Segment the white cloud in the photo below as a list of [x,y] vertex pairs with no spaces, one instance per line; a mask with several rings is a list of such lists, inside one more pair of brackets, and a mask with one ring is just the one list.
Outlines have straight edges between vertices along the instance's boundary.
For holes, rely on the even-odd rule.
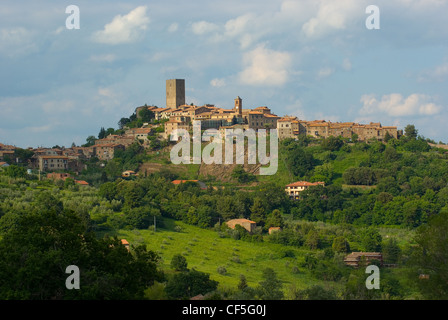
[[210,84],[214,87],[222,87],[226,85],[226,83],[225,79],[223,79],[215,78],[210,81]]
[[111,44],[131,43],[141,39],[150,21],[146,14],[147,6],[139,6],[124,16],[118,15],[113,18],[112,22],[106,24],[103,30],[95,32],[93,35],[93,40],[100,43]]
[[448,62],[446,62],[440,65],[439,65],[432,69],[423,71],[418,77],[418,81],[421,82],[441,82],[448,78]]
[[391,116],[401,116],[424,115],[435,115],[441,111],[442,107],[432,102],[433,98],[427,95],[414,93],[405,98],[400,94],[395,93],[382,96],[381,100],[377,100],[374,94],[364,95],[360,98],[363,105],[360,111],[360,114],[365,115],[382,113]]
[[30,54],[35,52],[39,49],[35,41],[35,34],[34,32],[22,27],[16,27],[14,28],[4,28],[0,29],[0,53],[10,57],[15,57]]
[[205,21],[200,21],[192,24],[192,29],[193,33],[198,35],[202,35],[216,31],[219,29],[218,25]]
[[359,19],[365,18],[363,14],[365,7],[365,1],[351,0],[342,0],[338,1],[328,0],[319,0],[315,15],[302,25],[302,31],[307,38],[318,38],[335,30],[346,30],[350,24],[354,24]]
[[255,49],[244,54],[243,61],[247,67],[239,74],[239,79],[243,84],[256,85],[281,86],[288,80],[289,73],[288,73],[291,63],[291,58],[290,53],[271,50],[264,47],[264,45],[260,45]]

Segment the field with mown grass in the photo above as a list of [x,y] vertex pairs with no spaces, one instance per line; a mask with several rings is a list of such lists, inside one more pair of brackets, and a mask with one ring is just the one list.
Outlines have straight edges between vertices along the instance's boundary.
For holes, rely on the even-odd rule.
[[[150,230],[121,230],[117,232],[117,237],[127,239],[133,245],[146,244],[147,248],[156,252],[161,256],[161,268],[168,273],[172,272],[170,265],[173,255],[180,254],[186,257],[189,269],[193,268],[210,274],[211,279],[218,281],[221,288],[236,288],[241,274],[245,276],[249,285],[255,287],[262,279],[262,270],[268,267],[274,269],[279,279],[283,282],[285,291],[292,283],[301,290],[316,283],[328,287],[328,282],[321,281],[311,276],[308,270],[300,266],[304,259],[305,254],[312,251],[300,248],[288,247],[266,241],[262,242],[250,242],[221,237],[217,231],[203,229],[165,218],[164,227],[157,227],[156,231]],[[223,267],[228,271],[224,274],[218,273],[218,267]],[[176,231],[176,226],[180,227],[181,231]]]

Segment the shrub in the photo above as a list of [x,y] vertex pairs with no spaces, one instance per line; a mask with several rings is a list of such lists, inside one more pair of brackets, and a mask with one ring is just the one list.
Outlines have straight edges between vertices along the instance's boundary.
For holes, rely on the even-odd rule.
[[226,268],[224,266],[220,266],[217,268],[217,272],[222,275],[225,275],[227,272]]

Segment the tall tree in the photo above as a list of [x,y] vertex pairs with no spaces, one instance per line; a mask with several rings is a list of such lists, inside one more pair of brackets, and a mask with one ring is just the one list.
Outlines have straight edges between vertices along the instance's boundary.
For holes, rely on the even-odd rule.
[[[57,199],[44,195],[46,202],[32,211],[21,214],[17,219],[17,223],[7,230],[0,241],[0,299],[30,300],[63,299],[87,299],[91,300],[102,299],[142,299],[146,288],[152,285],[155,280],[163,280],[162,274],[157,270],[157,255],[142,246],[135,248],[131,253],[122,245],[120,240],[108,238],[98,239],[94,233],[88,231],[88,227],[81,217],[74,213],[63,209]],[[76,265],[80,271],[80,290],[67,290],[66,285],[66,279],[70,276],[66,272],[66,267]]]
[[264,300],[279,300],[283,299],[284,295],[282,288],[282,283],[277,277],[277,275],[274,270],[270,268],[264,269],[262,274],[263,280],[259,282],[259,284],[256,290],[258,298]]
[[405,134],[406,136],[412,139],[416,139],[418,135],[418,131],[413,124],[409,124],[404,128]]
[[[429,299],[448,299],[448,248],[447,244],[448,240],[448,211],[441,211],[438,215],[434,215],[427,224],[421,226],[417,231],[415,239],[418,246],[413,261],[415,268],[415,272],[411,274],[413,282],[417,282],[422,294]],[[429,275],[429,279],[418,279],[420,273]]]
[[98,139],[102,139],[106,137],[106,131],[104,127],[101,127],[100,131],[98,135]]

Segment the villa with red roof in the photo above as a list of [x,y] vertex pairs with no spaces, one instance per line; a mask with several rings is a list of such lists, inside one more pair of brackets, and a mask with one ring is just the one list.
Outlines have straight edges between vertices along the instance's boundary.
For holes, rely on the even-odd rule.
[[325,182],[312,182],[302,181],[298,181],[293,183],[286,185],[285,190],[289,197],[294,200],[298,200],[299,198],[299,194],[303,191],[307,189],[312,186],[316,186],[320,185],[325,186]]

